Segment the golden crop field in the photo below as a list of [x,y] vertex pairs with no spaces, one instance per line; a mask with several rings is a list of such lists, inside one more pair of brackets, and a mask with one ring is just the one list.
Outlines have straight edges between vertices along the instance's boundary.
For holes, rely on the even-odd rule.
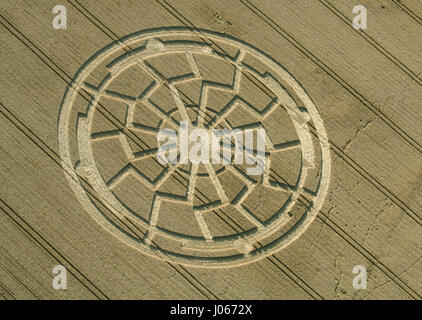
[[3,0],[0,4],[0,120],[1,124],[0,257],[0,299],[272,299],[326,300],[335,299],[422,299],[422,0],[143,0],[95,1],[83,0],[55,1]]

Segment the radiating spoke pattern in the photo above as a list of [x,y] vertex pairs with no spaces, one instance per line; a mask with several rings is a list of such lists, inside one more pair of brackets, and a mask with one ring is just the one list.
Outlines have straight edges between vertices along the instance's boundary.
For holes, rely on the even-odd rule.
[[[118,57],[110,55],[110,61],[103,65],[107,75],[99,82],[85,75],[74,84],[74,89],[83,91],[91,97],[86,113],[78,113],[76,124],[80,157],[76,165],[78,173],[87,178],[104,202],[117,216],[129,219],[142,234],[134,242],[123,237],[134,246],[170,261],[178,260],[199,265],[253,259],[272,250],[260,241],[280,233],[278,242],[291,241],[301,232],[300,226],[321,202],[321,190],[326,189],[329,172],[317,161],[328,158],[324,149],[317,154],[315,141],[325,136],[320,133],[320,121],[311,101],[296,82],[272,60],[246,44],[208,33],[212,41],[186,39],[177,41],[171,38],[183,33],[176,32],[167,36],[148,36],[137,46],[128,39],[119,45],[127,45],[127,52]],[[188,155],[180,150],[182,125],[187,125],[186,130],[200,129],[212,136],[218,131],[218,163],[207,161],[197,163],[190,160],[191,146],[197,142],[187,137]],[[163,129],[175,134],[175,142],[165,150],[174,161],[161,161],[159,134]],[[124,202],[125,192],[131,194],[136,191],[145,202],[141,213]],[[303,218],[293,213],[299,197],[310,201]],[[178,244],[162,250],[163,241],[173,241]],[[309,129],[311,122],[320,135],[314,138]],[[315,188],[305,183],[311,174],[315,182]],[[118,80],[128,74],[133,72],[126,82],[118,84]],[[116,164],[106,168],[99,163],[107,163],[108,158]],[[256,139],[251,145],[245,137],[249,134]],[[216,225],[228,225],[230,230],[226,231]],[[237,132],[242,138],[238,141],[232,132]],[[103,125],[104,118],[113,124]],[[227,52],[219,43],[230,47]],[[289,224],[293,231],[283,230]],[[222,66],[213,69],[214,62]],[[183,230],[181,223],[190,226]],[[254,61],[264,64],[254,66]]]
[[[92,94],[96,94],[123,103],[127,106],[124,127],[116,130],[96,132],[90,135],[93,142],[109,139],[118,139],[129,163],[125,165],[113,176],[109,180],[106,185],[112,190],[130,175],[135,178],[146,187],[155,191],[151,207],[148,230],[144,239],[146,244],[151,245],[155,233],[163,202],[170,202],[191,205],[194,209],[194,214],[203,237],[208,242],[213,242],[213,236],[207,221],[204,216],[208,213],[231,204],[249,221],[259,229],[264,228],[264,224],[244,205],[245,200],[253,193],[258,183],[249,177],[245,171],[236,164],[232,163],[236,152],[242,152],[246,161],[257,161],[262,163],[265,167],[260,183],[266,187],[292,194],[296,192],[295,187],[284,184],[275,179],[270,179],[271,163],[271,154],[290,150],[301,147],[300,139],[274,144],[262,123],[279,105],[279,99],[273,99],[260,111],[245,100],[239,96],[244,68],[242,62],[246,54],[241,49],[230,61],[234,67],[232,84],[223,84],[204,80],[199,67],[192,52],[185,52],[186,60],[192,72],[166,80],[154,66],[147,62],[140,60],[135,63],[154,79],[138,97],[132,97],[108,89],[102,90],[88,83],[84,84],[83,88]],[[232,130],[264,129],[266,154],[264,158],[256,157],[257,150],[247,148],[242,145],[240,151],[231,140],[228,147],[225,143],[221,146],[223,154],[227,147],[231,155],[229,159],[222,159],[231,165],[226,167],[243,183],[242,189],[231,202],[213,164],[205,164],[206,173],[218,196],[218,200],[194,206],[194,200],[197,192],[198,164],[192,164],[190,169],[185,196],[175,196],[158,191],[163,184],[176,173],[181,164],[164,166],[154,180],[150,178],[137,168],[134,164],[138,161],[157,157],[158,147],[155,147],[134,152],[124,129],[149,135],[155,136],[165,124],[175,131],[181,123],[174,117],[175,111],[190,128],[194,126],[188,113],[190,106],[183,95],[177,87],[178,84],[196,80],[201,80],[199,104],[196,113],[196,127],[204,128],[210,131],[224,128]],[[234,97],[218,112],[214,112],[213,116],[207,116],[207,110],[210,103],[209,98],[211,91],[230,93]],[[176,108],[169,112],[153,102],[150,98],[163,84],[167,87],[173,99]],[[162,119],[157,127],[149,126],[134,121],[137,103]],[[244,126],[233,127],[226,119],[240,106],[257,121]],[[179,158],[179,151],[175,144],[174,148]]]

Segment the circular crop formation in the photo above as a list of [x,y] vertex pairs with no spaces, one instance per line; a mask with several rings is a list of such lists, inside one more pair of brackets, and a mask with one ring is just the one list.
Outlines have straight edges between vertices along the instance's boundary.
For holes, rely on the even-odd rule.
[[[285,247],[300,236],[315,218],[327,193],[330,173],[330,156],[327,136],[318,111],[300,84],[274,60],[254,47],[236,39],[209,31],[180,28],[166,28],[157,30],[144,31],[127,36],[99,51],[81,67],[66,91],[61,108],[58,131],[61,159],[70,185],[84,208],[101,226],[118,238],[139,251],[167,261],[189,265],[210,267],[233,266],[248,263],[272,254]],[[217,163],[197,163],[181,160],[180,146],[174,144],[176,161],[165,163],[159,160],[160,132],[176,132],[177,142],[181,141],[183,124],[188,130],[200,129],[204,132],[236,132],[241,135],[263,133],[266,151],[258,158],[256,147],[242,149],[244,162],[236,161],[238,148],[222,149],[223,159]],[[262,171],[253,175],[249,174],[248,168],[261,165]]]

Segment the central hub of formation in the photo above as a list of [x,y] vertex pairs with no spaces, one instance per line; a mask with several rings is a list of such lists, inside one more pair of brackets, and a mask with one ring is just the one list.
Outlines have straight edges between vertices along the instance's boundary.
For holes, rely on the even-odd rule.
[[177,131],[167,128],[160,130],[157,136],[157,144],[159,145],[157,156],[159,163],[164,164],[170,164],[174,165],[178,163],[185,164],[191,163],[196,165],[201,164],[207,165],[211,164],[216,165],[222,163],[226,165],[234,163],[237,164],[251,164],[256,165],[252,168],[247,168],[246,172],[250,175],[262,175],[265,170],[265,152],[266,132],[263,128],[242,130],[238,129],[216,129],[215,126],[205,128],[192,125],[189,121],[181,121],[179,130]]
[[123,38],[100,51],[81,68],[66,91],[60,114],[59,127],[60,153],[69,183],[86,210],[104,229],[139,251],[167,261],[190,265],[216,267],[245,264],[272,254],[290,244],[306,230],[320,209],[327,192],[330,173],[330,157],[327,137],[319,113],[301,86],[275,61],[255,48],[241,41],[205,30],[193,31],[181,28],[167,28],[159,30],[140,32]]

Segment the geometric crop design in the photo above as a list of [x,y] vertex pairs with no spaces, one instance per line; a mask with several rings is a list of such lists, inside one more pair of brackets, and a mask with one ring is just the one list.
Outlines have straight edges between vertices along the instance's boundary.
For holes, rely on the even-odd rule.
[[[139,32],[125,37],[101,50],[85,63],[75,76],[65,93],[60,112],[58,134],[62,164],[71,187],[86,211],[105,229],[124,242],[143,253],[171,262],[194,266],[213,267],[234,266],[251,262],[272,254],[285,247],[304,233],[316,216],[327,193],[330,176],[330,156],[327,136],[320,116],[312,101],[298,82],[274,60],[252,46],[228,36],[204,30],[192,30],[185,28],[164,28]],[[178,130],[181,121],[187,122],[191,128],[252,130],[265,129],[265,169],[263,175],[251,176],[246,174],[247,165],[237,164],[233,160],[228,164],[161,164],[157,159],[157,132],[165,128]]]

